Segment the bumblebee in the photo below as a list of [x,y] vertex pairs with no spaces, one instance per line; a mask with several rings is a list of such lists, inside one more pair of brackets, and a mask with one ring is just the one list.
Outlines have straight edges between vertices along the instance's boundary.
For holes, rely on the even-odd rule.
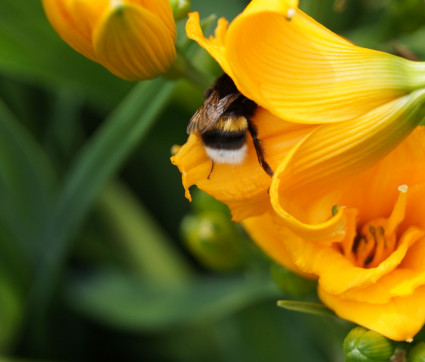
[[273,172],[271,168],[265,160],[263,147],[261,141],[257,136],[257,129],[251,120],[255,113],[257,108],[257,104],[240,93],[232,80],[227,74],[223,74],[215,82],[211,88],[207,89],[204,95],[206,99],[190,120],[187,129],[188,134],[199,134],[205,147],[206,152],[212,163],[211,169],[208,178],[210,178],[215,163],[240,164],[243,162],[247,154],[247,132],[251,133],[259,164],[269,176],[273,176]]

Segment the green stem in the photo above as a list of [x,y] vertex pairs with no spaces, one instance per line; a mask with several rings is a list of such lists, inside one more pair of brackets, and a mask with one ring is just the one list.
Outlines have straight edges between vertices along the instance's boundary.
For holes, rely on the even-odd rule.
[[168,101],[175,87],[175,82],[168,82],[161,77],[151,81],[143,82],[136,85],[127,97],[105,122],[94,136],[81,151],[65,179],[56,204],[43,237],[45,252],[39,264],[29,298],[34,336],[45,336],[41,331],[45,322],[46,312],[52,298],[67,255],[75,239],[75,235],[81,227],[94,201],[104,185],[118,170],[131,152],[146,134]]
[[165,75],[166,79],[174,79],[183,78],[187,80],[202,90],[206,89],[212,85],[214,81],[214,77],[211,75],[202,71],[193,65],[191,61],[181,52],[177,52],[177,58],[173,66],[169,69]]

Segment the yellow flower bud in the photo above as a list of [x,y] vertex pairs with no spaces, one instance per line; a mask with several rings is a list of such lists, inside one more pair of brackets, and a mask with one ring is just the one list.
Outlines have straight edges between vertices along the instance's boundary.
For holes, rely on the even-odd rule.
[[170,4],[167,0],[92,0],[88,1],[80,0],[43,0],[43,5],[48,18],[53,27],[66,43],[88,58],[101,64],[118,77],[128,80],[139,80],[153,78],[165,72],[172,64],[176,57],[175,43],[176,37],[176,29]]
[[394,352],[394,346],[392,342],[379,334],[361,327],[356,327],[349,332],[344,341],[344,351],[346,355],[346,362],[383,362],[389,361]]

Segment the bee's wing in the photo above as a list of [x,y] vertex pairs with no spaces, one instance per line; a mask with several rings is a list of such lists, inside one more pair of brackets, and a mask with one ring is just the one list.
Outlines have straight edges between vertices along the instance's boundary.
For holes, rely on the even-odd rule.
[[187,133],[190,134],[196,132],[203,133],[214,125],[220,118],[227,109],[235,100],[242,95],[239,93],[232,93],[221,98],[217,92],[212,92],[206,100],[196,112],[192,117],[189,122],[187,129]]

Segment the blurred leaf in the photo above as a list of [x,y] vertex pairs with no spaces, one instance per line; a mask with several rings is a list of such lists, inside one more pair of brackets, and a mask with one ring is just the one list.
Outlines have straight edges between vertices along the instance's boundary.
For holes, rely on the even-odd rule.
[[91,140],[87,142],[79,154],[65,179],[56,204],[48,224],[42,237],[44,254],[41,258],[35,282],[32,289],[31,303],[34,309],[32,315],[37,321],[34,325],[34,333],[39,335],[38,329],[41,325],[60,274],[62,267],[76,234],[82,225],[96,197],[107,182],[117,172],[131,152],[146,134],[167,103],[176,84],[160,78],[154,80],[139,83],[120,105],[102,125]]
[[61,40],[51,27],[46,18],[40,0],[2,0],[0,15],[0,71],[6,74],[12,74],[16,77],[23,78],[35,84],[53,87],[66,85],[76,93],[84,92],[100,107],[109,109],[128,92],[133,84],[121,80],[112,75],[100,65],[90,61],[73,50]]
[[40,233],[49,210],[52,189],[54,184],[54,175],[47,157],[29,133],[21,126],[19,122],[0,99],[0,200],[0,219],[8,225],[16,240],[20,242],[22,247],[26,247],[28,254],[39,246],[33,240],[35,235]]
[[103,272],[87,279],[72,281],[66,291],[67,300],[71,306],[90,316],[114,327],[132,330],[160,330],[170,328],[174,326],[208,322],[235,312],[257,301],[276,296],[278,292],[269,279],[250,279],[243,276],[236,276],[232,278],[207,278],[197,279],[184,285],[165,285],[148,283],[139,279],[112,272]]
[[356,24],[361,16],[361,2],[357,0],[323,0],[319,1],[315,0],[300,0],[300,8],[317,21],[333,31],[337,33],[343,32]]
[[279,300],[277,303],[278,306],[289,310],[312,314],[322,315],[335,316],[334,312],[329,309],[322,304],[317,303],[297,301],[283,300]]
[[54,362],[52,361],[43,360],[39,359],[35,360],[31,359],[17,359],[13,358],[5,357],[0,356],[0,362]]
[[415,55],[422,60],[425,60],[425,25],[423,27],[410,34],[402,36],[397,39],[398,42],[409,49]]
[[76,153],[77,149],[84,140],[84,134],[80,122],[82,118],[83,98],[81,95],[77,95],[68,88],[62,86],[56,93],[51,106],[47,121],[46,130],[43,136],[43,145],[51,157],[56,169],[61,171],[69,164],[72,157]]
[[23,296],[20,292],[18,287],[8,275],[8,271],[3,268],[5,267],[0,267],[0,346],[0,351],[6,351],[11,349],[17,336],[23,320],[24,309]]
[[201,18],[209,15],[215,13],[220,17],[224,16],[227,20],[231,20],[241,12],[247,4],[249,2],[246,0],[234,0],[230,1],[226,0],[204,1],[200,0],[192,0],[192,5],[191,7],[192,11],[196,11],[200,12]]
[[414,31],[423,26],[425,19],[425,2],[422,0],[393,0],[388,4],[387,9],[388,16],[391,24],[393,35],[397,35],[401,33],[409,33]]
[[304,278],[296,274],[276,263],[272,263],[271,268],[271,275],[276,283],[280,289],[292,297],[299,298],[304,298],[315,291],[317,286],[317,282],[309,279]]
[[107,186],[100,196],[98,203],[98,211],[102,216],[106,229],[114,235],[128,256],[132,265],[148,280],[152,282],[165,283],[171,284],[178,281],[186,280],[189,274],[189,269],[182,256],[176,249],[172,242],[157,223],[124,185],[114,182]]

